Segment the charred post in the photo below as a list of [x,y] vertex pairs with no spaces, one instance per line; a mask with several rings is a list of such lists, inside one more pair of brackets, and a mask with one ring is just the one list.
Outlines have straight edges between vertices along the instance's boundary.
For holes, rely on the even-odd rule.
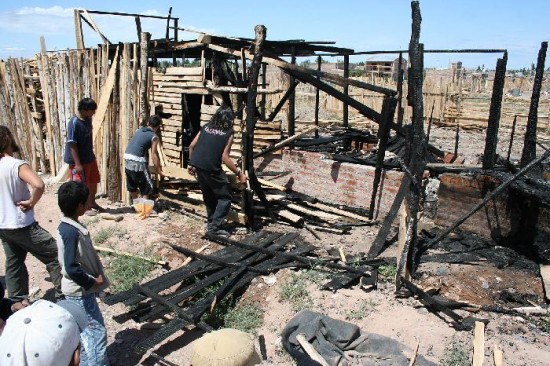
[[[533,88],[525,135],[524,145],[521,160],[521,166],[525,166],[536,158],[537,121],[538,119],[538,108],[540,96],[542,80],[544,76],[544,69],[546,54],[548,46],[548,42],[542,42],[541,45],[538,56],[535,76],[533,84]],[[542,171],[540,168],[531,170],[530,176],[534,178],[542,177]]]
[[378,133],[379,141],[376,162],[375,174],[374,178],[369,213],[369,219],[373,220],[376,203],[376,197],[381,178],[384,163],[384,159],[394,115],[397,102],[396,98],[385,95],[382,108],[383,123],[381,121]]
[[503,58],[497,60],[495,75],[494,79],[493,90],[490,107],[490,111],[486,133],[485,149],[484,151],[482,169],[493,169],[496,161],[496,151],[498,140],[498,133],[501,115],[502,101],[505,79],[507,59],[507,52],[505,52]]
[[408,211],[409,215],[407,225],[407,234],[400,260],[398,262],[396,281],[396,289],[401,288],[401,279],[406,269],[410,269],[411,254],[417,243],[417,230],[418,216],[421,194],[421,184],[423,171],[425,167],[425,154],[426,148],[423,124],[423,97],[422,93],[423,81],[423,46],[419,41],[420,37],[421,19],[420,7],[418,1],[411,1],[412,15],[412,29],[409,47],[410,70],[409,75],[409,103],[412,107],[412,143],[410,149],[408,166],[415,180],[411,182],[408,200]]

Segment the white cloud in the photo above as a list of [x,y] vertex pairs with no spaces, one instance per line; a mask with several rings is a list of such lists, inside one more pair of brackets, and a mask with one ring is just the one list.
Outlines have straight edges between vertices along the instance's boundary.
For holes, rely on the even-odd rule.
[[0,30],[10,33],[26,33],[42,35],[65,34],[69,32],[74,33],[74,22],[72,21],[73,13],[73,8],[63,8],[58,6],[48,8],[34,7],[25,7],[15,10],[0,12]]

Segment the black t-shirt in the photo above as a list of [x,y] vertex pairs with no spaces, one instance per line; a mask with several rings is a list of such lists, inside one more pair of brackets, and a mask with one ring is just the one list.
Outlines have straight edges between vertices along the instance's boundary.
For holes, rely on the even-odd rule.
[[189,164],[202,170],[216,172],[221,170],[222,156],[225,147],[232,134],[232,129],[224,131],[212,128],[207,125],[205,125],[201,130],[198,140],[192,154]]

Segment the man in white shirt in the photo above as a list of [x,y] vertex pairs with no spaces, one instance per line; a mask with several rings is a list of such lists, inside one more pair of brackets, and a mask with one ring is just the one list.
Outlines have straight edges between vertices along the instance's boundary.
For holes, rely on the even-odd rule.
[[25,262],[26,255],[30,253],[45,264],[56,289],[56,297],[62,297],[60,286],[61,280],[60,266],[57,257],[57,247],[55,239],[34,220],[34,207],[41,197],[44,191],[44,182],[29,166],[25,161],[14,158],[13,154],[20,151],[10,130],[4,126],[0,126],[0,240],[3,246],[6,258],[6,270],[5,277],[8,293],[8,297],[16,299],[28,298],[29,292],[29,277]]

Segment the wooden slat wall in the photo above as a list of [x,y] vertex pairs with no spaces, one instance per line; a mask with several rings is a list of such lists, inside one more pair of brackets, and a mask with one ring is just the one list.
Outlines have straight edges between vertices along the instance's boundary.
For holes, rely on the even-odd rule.
[[[0,123],[8,126],[15,134],[21,149],[21,156],[30,163],[33,169],[54,175],[60,171],[62,166],[66,136],[66,124],[76,111],[78,102],[85,97],[91,97],[98,103],[104,90],[110,65],[109,52],[106,46],[100,46],[96,49],[78,50],[53,53],[40,53],[36,58],[28,60],[12,59],[0,63]],[[138,71],[139,49],[136,44],[124,44],[119,53],[117,75],[111,95],[107,95],[108,102],[104,121],[93,120],[95,126],[103,125],[98,134],[99,138],[94,143],[94,149],[102,177],[100,190],[115,200],[126,199],[122,159],[123,154],[128,142],[138,125],[139,107],[139,82]]]

